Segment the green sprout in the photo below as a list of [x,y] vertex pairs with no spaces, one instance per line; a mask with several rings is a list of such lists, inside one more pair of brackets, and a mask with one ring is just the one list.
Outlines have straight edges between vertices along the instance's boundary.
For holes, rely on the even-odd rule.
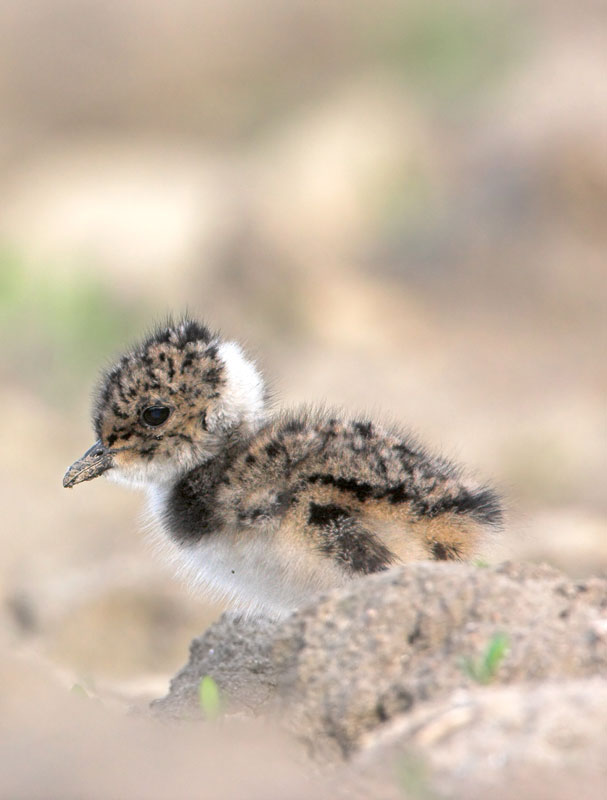
[[199,705],[205,719],[209,721],[214,721],[219,718],[222,712],[222,701],[218,686],[213,678],[206,674],[201,680],[198,687],[198,693]]
[[470,657],[465,658],[462,663],[462,669],[470,678],[483,685],[487,684],[493,680],[506,654],[509,647],[509,639],[507,635],[503,633],[497,633],[490,640],[484,652],[480,658],[475,660]]

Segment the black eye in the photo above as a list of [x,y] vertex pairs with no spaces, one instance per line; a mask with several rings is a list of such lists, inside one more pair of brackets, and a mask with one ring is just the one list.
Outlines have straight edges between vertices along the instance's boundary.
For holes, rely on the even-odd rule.
[[141,415],[142,419],[147,425],[155,427],[164,423],[168,418],[171,412],[169,408],[159,405],[146,408]]

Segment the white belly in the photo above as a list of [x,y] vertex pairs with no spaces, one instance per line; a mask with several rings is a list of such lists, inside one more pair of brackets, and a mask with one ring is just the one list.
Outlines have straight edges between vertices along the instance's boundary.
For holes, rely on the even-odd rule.
[[212,598],[227,602],[230,607],[253,613],[263,613],[279,618],[302,605],[316,593],[342,584],[347,580],[343,572],[326,559],[307,547],[294,544],[297,540],[282,529],[275,530],[270,526],[206,534],[195,544],[178,545],[171,538],[162,521],[164,509],[169,489],[154,487],[148,494],[148,508],[151,518],[149,528],[154,543],[176,568],[178,573],[194,591],[209,594]]

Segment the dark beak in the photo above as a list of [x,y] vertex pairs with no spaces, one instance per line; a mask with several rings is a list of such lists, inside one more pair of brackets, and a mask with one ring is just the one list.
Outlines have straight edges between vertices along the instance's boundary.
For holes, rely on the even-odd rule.
[[90,480],[97,477],[113,466],[113,456],[110,450],[103,445],[99,440],[78,460],[68,469],[63,479],[63,484],[64,488],[70,488],[78,483]]

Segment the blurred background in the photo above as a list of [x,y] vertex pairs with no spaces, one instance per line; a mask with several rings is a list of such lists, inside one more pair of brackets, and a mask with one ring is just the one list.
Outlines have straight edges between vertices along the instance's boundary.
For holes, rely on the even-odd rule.
[[87,688],[128,697],[163,694],[169,676],[186,660],[187,644],[222,610],[188,594],[152,554],[139,527],[141,497],[101,480],[64,492],[62,473],[92,442],[88,402],[99,368],[164,315],[185,309],[247,345],[284,403],[324,400],[354,412],[362,410],[412,429],[427,443],[495,482],[506,498],[510,518],[498,557],[545,560],[578,577],[607,569],[606,505],[607,443],[605,349],[607,218],[607,7],[600,1],[509,0],[446,2],[259,0],[121,0],[0,0],[0,310],[2,546],[0,550],[0,639],[13,650],[22,648]]

